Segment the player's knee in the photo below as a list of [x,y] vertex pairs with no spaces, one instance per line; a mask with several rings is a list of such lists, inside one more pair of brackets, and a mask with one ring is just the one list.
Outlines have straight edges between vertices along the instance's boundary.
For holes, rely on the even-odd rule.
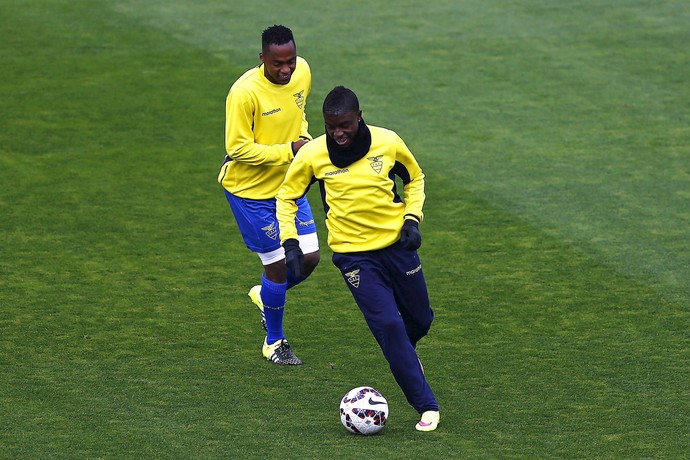
[[320,253],[321,252],[317,251],[304,255],[304,261],[303,268],[304,276],[309,276],[314,270],[320,261]]
[[282,283],[286,282],[288,272],[287,267],[284,262],[284,259],[279,262],[263,266],[266,278],[271,281],[277,283]]
[[417,324],[418,329],[425,335],[428,333],[431,327],[433,320],[433,315],[431,314],[427,315],[420,320]]
[[399,316],[387,316],[389,317],[382,318],[378,320],[378,327],[381,331],[384,336],[393,337],[397,337],[406,335],[406,330],[405,326],[403,322]]
[[430,325],[423,327],[416,325],[415,327],[411,327],[407,329],[407,333],[410,340],[413,346],[416,346],[417,342],[427,335],[430,329]]

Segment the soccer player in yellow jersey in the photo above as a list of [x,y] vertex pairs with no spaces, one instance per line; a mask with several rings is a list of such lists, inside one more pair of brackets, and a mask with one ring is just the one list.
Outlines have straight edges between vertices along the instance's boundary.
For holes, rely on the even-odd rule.
[[289,270],[285,262],[285,252],[280,243],[275,198],[289,165],[303,146],[311,140],[305,113],[306,102],[311,89],[311,73],[307,62],[297,55],[295,42],[291,29],[281,25],[273,25],[262,32],[262,47],[259,57],[261,64],[245,72],[232,86],[226,98],[225,144],[227,153],[218,176],[246,246],[258,255],[264,268],[260,283],[249,290],[249,297],[260,310],[266,335],[262,349],[263,356],[270,361],[283,365],[299,365],[303,362],[293,353],[283,331],[283,317],[287,290],[303,281],[314,270],[320,259],[319,247],[313,215],[305,196],[297,200],[297,210],[292,223],[297,229],[295,242],[304,254],[304,265],[298,274]]
[[[438,403],[426,379],[416,352],[416,343],[427,334],[433,320],[426,284],[417,250],[422,243],[418,226],[423,218],[422,208],[425,198],[423,172],[407,146],[394,131],[365,124],[357,97],[350,89],[338,86],[328,94],[323,104],[323,114],[326,133],[305,145],[290,166],[277,197],[277,214],[280,225],[280,237],[286,252],[286,261],[291,270],[298,272],[305,266],[298,241],[298,232],[293,220],[299,209],[298,201],[313,180],[319,181],[326,211],[329,245],[333,252],[333,262],[337,266],[388,362],[393,375],[410,404],[422,416],[415,428],[420,431],[435,431],[440,418]],[[401,179],[404,190],[404,201],[396,191],[396,176]]]

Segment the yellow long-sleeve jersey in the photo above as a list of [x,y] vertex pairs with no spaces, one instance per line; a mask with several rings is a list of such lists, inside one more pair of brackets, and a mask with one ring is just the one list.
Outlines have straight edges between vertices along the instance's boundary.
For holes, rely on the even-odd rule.
[[[394,131],[369,125],[372,139],[371,146],[366,156],[343,168],[339,168],[332,164],[328,153],[325,134],[304,145],[289,168],[277,196],[277,215],[279,222],[281,242],[297,236],[294,219],[297,209],[295,200],[303,195],[314,177],[320,182],[326,215],[326,223],[328,230],[328,245],[335,253],[344,253],[375,250],[385,248],[398,240],[405,215],[414,215],[420,222],[423,218],[422,208],[425,199],[424,184],[424,175],[418,163],[401,138]],[[404,202],[396,192],[395,175],[402,179],[404,194]]]
[[297,56],[296,66],[289,83],[285,85],[274,84],[265,77],[263,64],[247,71],[233,84],[226,98],[225,144],[227,156],[218,176],[218,181],[228,191],[243,198],[258,199],[274,198],[283,180],[288,167],[294,157],[290,143],[303,138],[311,139],[305,112],[306,102],[311,90],[311,73],[307,61]]

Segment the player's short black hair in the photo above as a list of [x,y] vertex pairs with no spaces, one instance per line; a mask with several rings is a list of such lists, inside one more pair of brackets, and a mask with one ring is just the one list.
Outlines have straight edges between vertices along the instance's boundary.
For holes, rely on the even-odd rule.
[[274,25],[265,29],[262,33],[262,50],[268,50],[270,45],[282,45],[294,40],[293,34],[290,28],[282,25]]
[[353,91],[343,86],[337,86],[329,92],[324,101],[322,110],[324,114],[333,115],[340,115],[349,112],[359,112],[360,110],[358,98]]

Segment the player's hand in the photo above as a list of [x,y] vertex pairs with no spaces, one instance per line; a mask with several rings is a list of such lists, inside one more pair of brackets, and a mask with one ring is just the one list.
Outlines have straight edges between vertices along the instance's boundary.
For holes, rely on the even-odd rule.
[[302,138],[297,141],[291,143],[293,154],[296,155],[300,148],[304,145],[310,140]]
[[404,223],[401,230],[400,239],[401,246],[405,249],[410,250],[417,250],[421,245],[422,240],[421,235],[418,228],[418,222],[413,219],[405,219]]
[[288,269],[291,270],[295,277],[300,278],[302,277],[303,270],[302,269],[304,260],[304,256],[297,239],[291,238],[282,243],[285,251],[285,258]]

